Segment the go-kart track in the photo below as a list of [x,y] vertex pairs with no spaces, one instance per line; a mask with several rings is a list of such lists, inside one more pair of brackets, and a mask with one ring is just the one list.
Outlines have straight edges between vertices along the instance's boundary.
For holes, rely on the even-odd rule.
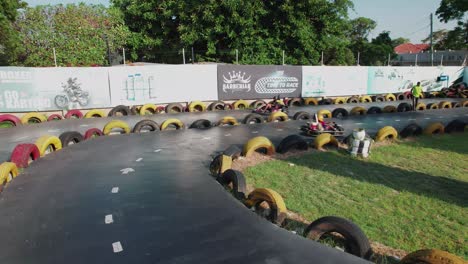
[[[367,261],[293,234],[261,218],[244,206],[212,178],[208,168],[213,156],[232,145],[242,146],[250,139],[257,136],[266,136],[276,145],[288,135],[300,133],[299,127],[306,121],[291,120],[284,122],[215,127],[208,129],[189,129],[99,137],[66,147],[36,160],[6,187],[0,195],[0,259],[0,263],[266,263],[367,263]],[[242,120],[251,110],[133,116],[76,120],[72,119],[4,129],[0,129],[0,161],[8,161],[13,149],[18,143],[33,143],[43,135],[57,136],[67,131],[83,132],[94,127],[101,129],[110,121],[117,119],[124,121],[132,128],[139,120],[150,119],[160,123],[169,118],[178,118],[188,127],[194,120],[207,119],[215,123],[227,115]],[[415,123],[422,127],[435,122],[446,125],[455,119],[468,122],[468,107],[459,108],[354,116],[329,120],[339,122],[349,135],[354,128],[364,128],[372,136],[383,126],[392,126],[399,131],[409,124]],[[340,107],[348,110],[360,104],[291,107],[288,114],[291,118],[298,111],[315,113],[320,109],[330,110]],[[396,105],[401,102],[366,103],[365,108],[373,106]],[[437,102],[441,100],[421,100],[425,103]]]

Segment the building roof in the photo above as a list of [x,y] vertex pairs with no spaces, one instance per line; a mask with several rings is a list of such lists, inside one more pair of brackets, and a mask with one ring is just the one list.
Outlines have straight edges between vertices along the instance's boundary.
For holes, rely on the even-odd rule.
[[395,53],[399,54],[414,53],[419,53],[423,51],[427,50],[431,47],[430,46],[429,44],[421,44],[403,43],[405,44],[398,45],[398,46],[394,48]]

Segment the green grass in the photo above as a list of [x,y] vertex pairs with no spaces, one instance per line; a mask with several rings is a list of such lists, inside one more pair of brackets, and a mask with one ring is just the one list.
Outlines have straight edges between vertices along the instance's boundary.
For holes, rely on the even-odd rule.
[[[332,215],[344,217],[350,219],[359,225],[372,241],[376,241],[391,247],[411,252],[423,248],[436,248],[448,251],[467,259],[468,252],[468,133],[462,134],[419,138],[411,142],[403,142],[374,148],[368,160],[353,158],[344,151],[339,150],[308,154],[298,157],[267,162],[247,169],[244,173],[248,183],[258,187],[272,188],[282,195],[289,210],[296,212],[311,221],[323,216]],[[296,166],[291,167],[287,164],[293,162]]]

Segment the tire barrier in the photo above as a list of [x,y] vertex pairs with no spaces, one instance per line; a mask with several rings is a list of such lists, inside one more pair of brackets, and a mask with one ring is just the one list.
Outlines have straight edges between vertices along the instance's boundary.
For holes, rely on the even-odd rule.
[[319,150],[323,150],[323,147],[330,144],[336,147],[340,146],[338,141],[334,136],[329,133],[323,133],[316,137],[314,141],[314,147]]
[[444,128],[445,133],[463,132],[464,132],[467,125],[468,124],[460,120],[457,119],[452,121]]
[[459,108],[463,106],[459,103],[461,102],[452,102],[452,108]]
[[55,136],[45,135],[36,140],[35,145],[38,147],[40,154],[41,157],[46,155],[52,152],[60,150],[62,146],[60,139]]
[[346,98],[342,97],[339,97],[334,99],[334,104],[345,104],[346,102]]
[[319,117],[322,116],[324,118],[330,118],[332,117],[332,113],[328,110],[322,109],[323,110],[319,110],[317,113],[318,118]]
[[225,125],[234,126],[239,125],[237,119],[231,116],[226,116],[224,117],[218,121],[217,126],[227,126]]
[[[278,104],[284,106],[285,105],[282,99],[278,100],[276,100],[277,105]],[[274,104],[276,102],[274,100],[267,102],[270,104]]]
[[296,107],[304,105],[303,104],[303,100],[300,98],[294,98],[287,101],[287,106],[292,106]]
[[246,199],[247,187],[246,181],[244,175],[240,172],[236,170],[228,169],[220,174],[216,179],[220,184],[226,188],[230,189],[234,197],[239,200],[243,201]]
[[289,120],[289,118],[287,114],[283,112],[274,112],[269,115],[267,121],[270,122],[284,122]]
[[444,102],[440,102],[439,105],[439,109],[447,109],[452,108],[452,106],[451,102],[443,101]]
[[377,132],[375,139],[376,142],[381,142],[385,140],[393,140],[397,139],[398,135],[398,133],[396,129],[394,127],[390,126],[386,126],[382,128]]
[[409,104],[405,102],[404,103],[400,103],[397,108],[397,112],[405,112],[412,111],[412,106]]
[[335,118],[343,118],[348,116],[349,114],[347,110],[343,108],[337,108],[332,111],[332,117]]
[[62,119],[64,118],[60,115],[56,114],[51,114],[53,115],[50,115],[47,119],[48,122],[53,121],[63,120]]
[[468,107],[468,100],[464,101],[461,103],[462,107]]
[[308,150],[308,143],[301,137],[297,135],[290,135],[283,139],[280,143],[276,149],[277,154],[278,153],[283,154],[291,150],[292,149],[302,150],[303,151]]
[[397,108],[395,106],[389,105],[390,106],[386,106],[383,108],[383,112],[386,113],[395,113],[397,112]]
[[146,119],[144,120],[142,120],[136,123],[132,130],[132,133],[141,133],[158,131],[159,129],[159,124],[152,120]]
[[204,119],[194,121],[190,126],[189,129],[208,129],[212,127],[212,125],[211,121]]
[[210,164],[209,168],[211,175],[217,178],[220,175],[226,171],[232,168],[232,157],[225,155],[221,154],[216,156]]
[[367,114],[381,114],[383,112],[381,108],[380,107],[372,106],[374,107],[370,107],[367,111]]
[[[281,225],[285,219],[287,214],[287,209],[284,201],[282,197],[276,192],[270,189],[266,188],[258,188],[251,192],[246,199],[245,204],[248,208],[253,208],[257,214],[258,214],[274,224]],[[265,202],[268,205],[269,209],[263,208],[262,204]]]
[[62,146],[62,148],[66,147],[70,145],[76,144],[84,140],[84,137],[79,132],[73,131],[68,131],[63,133],[59,136]]
[[431,110],[435,109],[439,109],[439,108],[438,104],[434,103],[429,103],[428,105],[427,103],[426,109],[431,109]]
[[388,101],[395,101],[397,100],[395,95],[390,93],[385,95],[385,100]]
[[304,236],[309,239],[316,241],[318,241],[333,233],[339,234],[344,243],[344,251],[348,253],[367,260],[370,260],[373,254],[368,238],[358,225],[349,220],[334,216],[325,216],[314,221],[304,230]]
[[119,120],[112,120],[105,125],[103,129],[103,134],[106,135],[110,135],[114,129],[118,129],[122,130],[121,133],[126,134],[130,133],[130,129],[128,124],[126,122]]
[[206,106],[203,102],[199,101],[193,101],[195,102],[191,102],[188,106],[188,111],[191,112],[202,112],[206,111]]
[[265,121],[263,116],[260,115],[255,113],[251,113],[246,116],[243,121],[243,124],[256,124],[263,123]]
[[232,160],[234,160],[240,157],[242,153],[242,150],[235,145],[232,145],[227,148],[227,149],[223,151],[223,155],[228,156],[232,158]]
[[386,100],[385,96],[379,95],[375,95],[377,96],[372,96],[373,103],[374,102],[382,102],[386,101]]
[[355,96],[351,96],[351,97],[347,99],[347,103],[359,103],[359,97]]
[[440,134],[444,134],[445,129],[444,128],[443,124],[439,122],[437,122],[429,125],[423,130],[423,134],[426,135]]
[[220,101],[216,101],[212,103],[208,106],[208,110],[211,111],[223,111],[224,109],[224,104],[225,106],[224,102]]
[[177,103],[169,103],[165,108],[165,112],[168,113],[180,113],[184,111],[183,106],[181,104]]
[[67,119],[74,118],[80,119],[83,118],[83,114],[80,110],[74,109],[73,110],[69,110],[65,115],[64,117]]
[[40,152],[38,148],[35,144],[18,144],[14,149],[12,152],[10,159],[11,162],[15,163],[18,168],[24,168],[28,167],[30,163],[36,160],[40,157]]
[[0,194],[3,190],[4,186],[12,180],[12,179],[17,177],[18,173],[18,169],[15,163],[9,162],[5,162],[0,164]]
[[[412,95],[411,91],[406,91],[408,92],[404,92],[403,94],[406,100],[411,100],[412,99]],[[423,96],[422,97],[423,99]]]
[[85,115],[84,117],[87,118],[101,118],[106,116],[104,112],[104,111],[98,109],[95,109],[88,111]]
[[445,251],[440,250],[436,249],[421,249],[423,250],[418,250],[407,255],[400,261],[400,264],[422,264],[420,263],[429,264],[467,264],[464,260],[456,256]]
[[136,105],[132,106],[130,109],[130,113],[133,115],[139,115],[141,107],[142,106]]
[[318,102],[319,105],[329,105],[333,104],[333,100],[328,98],[324,99],[323,99]]
[[365,108],[358,106],[353,108],[352,108],[350,112],[350,115],[366,115],[367,111]]
[[261,100],[257,100],[255,101],[250,104],[250,108],[257,109],[257,108],[267,104],[265,101]]
[[234,108],[232,104],[225,103],[224,108],[224,110],[234,110]]
[[12,126],[18,126],[22,124],[22,121],[20,119],[13,115],[7,114],[4,114],[0,115],[0,123],[7,123],[11,125]]
[[295,113],[293,117],[294,120],[310,120],[311,118],[310,114],[306,112],[302,111]]
[[275,148],[271,141],[268,138],[260,136],[251,139],[244,145],[242,155],[246,157],[250,157],[254,152],[260,151],[270,156],[274,154],[275,154]]
[[183,123],[178,119],[167,119],[161,124],[160,129],[161,130],[167,130],[169,126],[171,126],[175,127],[176,130],[184,129],[185,127],[184,123]]
[[317,106],[318,105],[318,101],[314,98],[305,98],[304,101],[304,105],[308,106],[309,105],[313,105]]
[[46,116],[42,114],[38,113],[31,112],[26,114],[21,117],[21,122],[22,124],[35,123],[39,123],[46,122],[47,120]]
[[422,111],[426,110],[426,105],[423,103],[418,103],[416,106],[416,110],[418,111]]
[[157,106],[154,104],[146,104],[142,106],[141,107],[139,110],[139,114],[143,116],[148,114],[153,115],[157,113]]
[[398,93],[396,97],[398,101],[402,101],[407,99],[405,95],[405,94],[400,93],[399,95]]
[[233,103],[233,105],[234,109],[238,110],[240,109],[244,109],[248,108],[249,104],[247,101],[243,100],[237,100],[237,101]]
[[361,96],[359,99],[361,103],[368,103],[372,102],[372,98],[369,96]]
[[110,110],[108,114],[108,117],[128,116],[132,114],[131,113],[130,110],[128,106],[120,105],[118,105]]
[[102,131],[100,129],[96,128],[91,128],[87,130],[84,135],[84,139],[87,140],[96,137],[102,136],[104,135]]
[[409,125],[404,128],[404,129],[400,131],[400,136],[403,138],[405,138],[417,136],[421,135],[423,131],[422,127],[416,124],[409,124]]

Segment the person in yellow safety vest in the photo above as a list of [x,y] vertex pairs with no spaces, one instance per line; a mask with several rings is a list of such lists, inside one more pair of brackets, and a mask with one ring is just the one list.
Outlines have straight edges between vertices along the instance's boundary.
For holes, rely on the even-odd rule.
[[418,103],[418,100],[421,96],[422,98],[422,87],[419,81],[416,86],[414,86],[411,90],[412,95],[413,111],[415,111]]

